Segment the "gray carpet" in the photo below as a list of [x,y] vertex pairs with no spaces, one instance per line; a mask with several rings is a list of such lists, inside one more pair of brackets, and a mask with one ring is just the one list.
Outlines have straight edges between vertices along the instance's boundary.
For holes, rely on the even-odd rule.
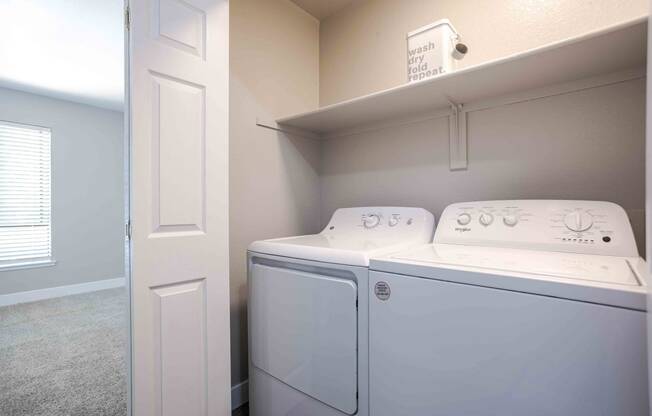
[[127,412],[126,400],[127,394],[126,372],[127,334],[127,295],[125,289],[119,288],[0,308],[0,416],[95,416],[125,416]]

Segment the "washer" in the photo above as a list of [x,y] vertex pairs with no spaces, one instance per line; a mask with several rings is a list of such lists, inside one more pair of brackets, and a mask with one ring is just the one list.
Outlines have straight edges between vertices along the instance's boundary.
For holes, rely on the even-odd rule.
[[[629,220],[623,208],[609,202],[523,200],[458,203],[445,208],[435,233],[434,243],[371,261],[369,319],[370,414],[374,416],[426,415],[467,416],[523,415],[534,416],[639,416],[648,414],[646,340],[646,302],[645,265],[638,252]],[[380,287],[379,297],[373,287]]]
[[389,253],[431,241],[434,225],[433,215],[421,208],[349,208],[337,210],[324,230],[320,234],[254,242],[250,245],[248,256],[250,413],[255,416],[315,416],[368,415],[368,360],[367,356],[368,286],[368,267],[370,257]]

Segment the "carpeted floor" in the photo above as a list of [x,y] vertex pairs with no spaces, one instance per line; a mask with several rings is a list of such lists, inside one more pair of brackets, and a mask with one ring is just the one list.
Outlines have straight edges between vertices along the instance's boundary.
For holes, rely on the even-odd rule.
[[0,416],[125,416],[127,412],[126,400],[127,396],[126,369],[127,337],[127,295],[125,289],[119,288],[0,308]]

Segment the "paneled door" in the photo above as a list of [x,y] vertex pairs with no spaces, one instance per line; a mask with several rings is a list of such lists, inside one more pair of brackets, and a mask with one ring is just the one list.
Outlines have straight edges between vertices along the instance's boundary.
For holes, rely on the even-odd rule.
[[228,273],[228,0],[130,0],[129,49],[129,108],[131,145],[132,331],[132,407],[134,416],[225,416],[230,413],[230,393]]

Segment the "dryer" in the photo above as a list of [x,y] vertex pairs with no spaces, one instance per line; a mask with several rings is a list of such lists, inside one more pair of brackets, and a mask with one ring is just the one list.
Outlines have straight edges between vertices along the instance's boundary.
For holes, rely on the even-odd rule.
[[640,258],[628,218],[623,208],[608,202],[524,200],[457,203],[445,208],[438,225],[433,243],[371,261],[369,319],[370,414],[374,416],[428,415],[469,416],[521,415],[536,416],[637,416],[648,414],[646,343],[646,297],[645,262]]
[[317,416],[368,415],[368,359],[367,355],[368,287],[368,267],[370,257],[382,255],[431,241],[434,225],[433,215],[421,208],[365,207],[337,209],[325,229],[318,234],[253,242],[248,253],[248,285],[250,412],[253,416]]

